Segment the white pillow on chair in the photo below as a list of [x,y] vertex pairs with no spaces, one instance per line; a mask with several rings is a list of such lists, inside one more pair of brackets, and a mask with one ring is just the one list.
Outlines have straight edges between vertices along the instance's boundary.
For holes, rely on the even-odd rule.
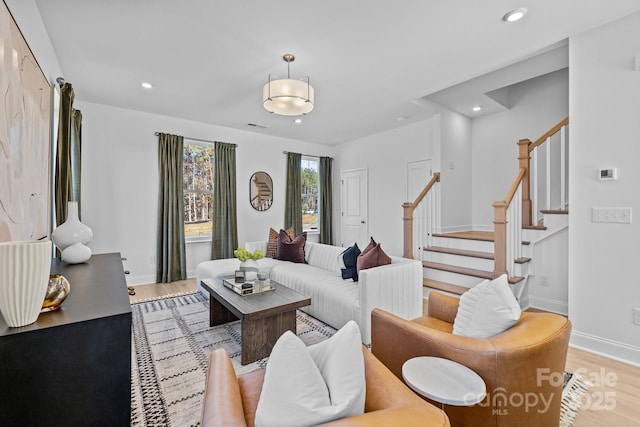
[[277,341],[267,363],[264,381],[256,412],[255,427],[299,427],[316,425],[343,418],[364,413],[365,396],[366,388],[361,338],[358,325],[351,320],[329,339],[308,347],[294,334],[290,331],[285,332]]
[[502,275],[492,281],[486,280],[470,289],[461,296],[458,311],[454,321],[453,334],[469,337],[480,338],[490,338],[510,328],[517,323],[521,315],[521,308],[511,289],[506,275]]

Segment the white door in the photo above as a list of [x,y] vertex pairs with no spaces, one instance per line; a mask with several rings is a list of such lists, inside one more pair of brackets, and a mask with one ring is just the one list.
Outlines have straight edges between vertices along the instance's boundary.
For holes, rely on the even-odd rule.
[[369,236],[368,227],[368,214],[367,169],[341,171],[341,245],[345,247],[350,246],[356,241],[360,248],[364,248],[368,243]]
[[422,161],[409,162],[407,166],[408,175],[407,176],[407,202],[413,202],[431,179],[433,174],[432,167],[432,160],[420,160]]

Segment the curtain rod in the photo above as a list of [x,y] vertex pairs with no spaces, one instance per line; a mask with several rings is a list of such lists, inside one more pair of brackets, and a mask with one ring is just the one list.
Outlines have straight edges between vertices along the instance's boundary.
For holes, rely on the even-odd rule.
[[[303,156],[306,157],[314,157],[318,158],[325,157],[329,157],[327,156],[319,156],[315,155],[305,154],[299,153]],[[285,155],[291,153],[288,151],[283,151],[283,155],[284,153]],[[329,158],[331,158],[330,156]]]
[[[183,136],[183,139],[194,141],[202,142],[207,143],[215,143],[216,141],[202,139],[196,138],[187,137]],[[155,132],[155,136],[159,136],[160,132]],[[237,148],[237,144],[230,144],[232,145]]]

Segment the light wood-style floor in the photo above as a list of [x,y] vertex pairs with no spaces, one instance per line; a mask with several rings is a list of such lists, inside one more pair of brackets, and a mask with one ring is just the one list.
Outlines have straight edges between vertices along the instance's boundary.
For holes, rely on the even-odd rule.
[[[570,347],[567,359],[566,368],[567,372],[575,372],[589,380],[592,384],[582,401],[582,406],[574,422],[574,427],[640,427],[640,368],[589,352]],[[192,293],[196,291],[196,280],[193,278],[167,284],[156,284],[133,286],[136,294],[129,297],[132,303],[150,300],[170,296]]]

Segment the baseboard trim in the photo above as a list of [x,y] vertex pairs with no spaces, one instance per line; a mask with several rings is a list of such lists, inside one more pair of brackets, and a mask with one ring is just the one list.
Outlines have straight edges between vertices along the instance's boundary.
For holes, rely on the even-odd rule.
[[635,366],[640,367],[640,348],[638,347],[600,337],[595,336],[577,331],[572,331],[570,339],[570,346],[579,349],[583,350],[606,357]]
[[552,312],[566,316],[568,316],[568,304],[567,302],[541,297],[534,296],[529,294],[528,297],[528,302],[530,307],[543,310]]
[[472,227],[471,229],[475,231],[482,231],[493,232],[494,230],[494,226],[492,225],[479,225],[475,224],[470,227]]
[[156,283],[156,276],[154,275],[135,275],[133,276],[129,275],[125,275],[126,281],[128,286],[137,285],[144,285],[149,284]]
[[[125,275],[126,281],[128,286],[153,284],[156,283],[156,276],[148,274],[146,275],[135,275],[133,276],[129,275]],[[196,278],[196,270],[194,269],[192,270],[187,270],[187,278]]]

